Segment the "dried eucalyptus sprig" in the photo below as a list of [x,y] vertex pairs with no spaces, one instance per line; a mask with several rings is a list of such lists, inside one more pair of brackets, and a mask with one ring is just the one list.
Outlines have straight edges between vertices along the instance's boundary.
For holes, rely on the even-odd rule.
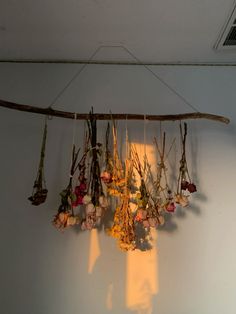
[[47,117],[45,117],[45,122],[44,127],[42,145],[41,147],[40,160],[36,179],[34,183],[32,194],[28,199],[29,201],[30,199],[31,204],[37,206],[45,202],[47,195],[48,191],[46,187],[46,183],[44,175],[44,162],[46,145],[47,133]]

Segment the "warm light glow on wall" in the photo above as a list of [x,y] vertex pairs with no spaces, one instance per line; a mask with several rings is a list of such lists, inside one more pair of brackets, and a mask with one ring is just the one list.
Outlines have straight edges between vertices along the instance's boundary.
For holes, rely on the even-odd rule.
[[143,252],[138,250],[132,251],[127,252],[127,271],[126,300],[126,304],[129,309],[135,311],[138,313],[152,314],[152,297],[157,294],[159,289],[158,284],[158,258],[156,245],[157,235],[157,231],[154,229],[152,229],[153,245],[153,249]]
[[89,254],[88,271],[89,275],[90,274],[92,273],[97,260],[99,257],[101,253],[99,242],[98,231],[97,229],[92,229],[90,233],[90,239]]
[[[126,259],[126,276],[125,281],[126,285],[125,298],[125,302],[128,309],[139,313],[152,314],[152,297],[157,294],[159,289],[158,278],[158,264],[157,241],[157,233],[156,229],[152,228],[151,232],[150,243],[153,248],[146,251],[137,250],[126,252],[120,252],[120,254],[124,254],[124,258]],[[92,274],[97,261],[101,254],[98,231],[97,229],[92,229],[90,235],[89,259],[88,262],[88,273]],[[137,151],[140,156],[143,156],[145,151],[147,155],[149,163],[153,166],[153,171],[155,171],[155,163],[156,163],[154,151],[154,146],[141,144],[133,143],[136,147]],[[113,300],[114,296],[113,293],[114,283],[110,283],[108,287],[106,299],[105,301],[107,309],[111,311],[114,307]]]
[[[152,228],[151,233],[151,241],[152,249],[147,251],[139,251],[141,250],[130,251],[127,253],[126,286],[126,304],[129,309],[138,313],[152,314],[152,297],[158,293],[158,265],[157,242],[157,233],[156,229]],[[151,165],[155,167],[155,161],[154,146],[150,145],[146,145],[138,143],[133,143],[136,147],[137,151],[141,157],[143,156],[146,150],[147,158]]]

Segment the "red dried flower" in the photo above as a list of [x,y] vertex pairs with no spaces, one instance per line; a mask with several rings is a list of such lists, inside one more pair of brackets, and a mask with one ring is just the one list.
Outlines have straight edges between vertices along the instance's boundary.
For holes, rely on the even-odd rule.
[[86,184],[87,183],[84,182],[80,183],[79,187],[81,191],[85,191],[87,188]]
[[176,208],[175,204],[176,203],[173,202],[169,203],[166,207],[166,211],[170,212],[174,212]]
[[193,193],[197,191],[196,185],[193,183],[189,183],[187,188],[190,193]]
[[187,190],[188,188],[189,182],[185,180],[181,182],[181,190]]
[[78,195],[75,201],[73,202],[72,203],[73,207],[77,207],[79,205],[83,205],[83,196],[82,195]]
[[85,195],[85,190],[86,192],[87,187],[85,183],[80,183],[79,185],[75,187],[75,193],[77,196],[80,195]]

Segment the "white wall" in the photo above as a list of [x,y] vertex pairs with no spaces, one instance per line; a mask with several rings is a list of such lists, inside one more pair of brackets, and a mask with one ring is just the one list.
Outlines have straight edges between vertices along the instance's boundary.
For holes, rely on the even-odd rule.
[[[62,234],[53,228],[50,223],[59,203],[59,192],[67,183],[73,122],[55,118],[49,123],[49,132],[46,156],[46,176],[49,193],[47,202],[39,207],[32,207],[26,198],[30,195],[36,172],[42,134],[43,118],[39,115],[8,110],[0,107],[0,143],[1,147],[0,162],[1,177],[0,264],[0,314],[106,314],[154,313],[159,314],[208,314],[235,314],[236,244],[235,178],[236,174],[236,114],[235,99],[236,67],[155,67],[151,68],[176,89],[200,111],[226,115],[232,120],[229,126],[209,121],[189,121],[190,132],[188,149],[191,171],[198,186],[198,193],[193,196],[192,206],[183,212],[179,211],[168,223],[165,229],[157,232],[157,244],[152,252],[128,254],[118,251],[114,240],[101,233],[97,235],[69,230]],[[92,105],[97,112],[129,112],[157,114],[187,112],[192,111],[141,66],[111,66],[89,65],[55,105],[57,109],[87,113]],[[47,107],[56,95],[81,65],[66,65],[0,64],[0,99]],[[143,141],[143,124],[139,122],[128,122],[131,141]],[[159,130],[159,123],[148,123],[148,144],[152,145],[152,138]],[[179,128],[177,123],[162,124],[170,133]],[[83,133],[83,122],[77,124],[79,143]],[[105,126],[100,124],[102,132]]]

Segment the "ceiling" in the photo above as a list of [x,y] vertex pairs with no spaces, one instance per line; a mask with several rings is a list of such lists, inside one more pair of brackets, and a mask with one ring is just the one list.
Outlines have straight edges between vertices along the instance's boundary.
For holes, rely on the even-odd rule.
[[[234,0],[101,0],[0,0],[0,60],[26,59],[41,60],[88,60],[97,51],[93,61],[121,61],[134,62],[135,58],[147,63],[236,63],[236,49],[231,51],[217,51],[213,48],[233,8]],[[122,48],[117,46],[122,46],[128,48],[129,52]],[[112,48],[99,46],[116,46]]]

